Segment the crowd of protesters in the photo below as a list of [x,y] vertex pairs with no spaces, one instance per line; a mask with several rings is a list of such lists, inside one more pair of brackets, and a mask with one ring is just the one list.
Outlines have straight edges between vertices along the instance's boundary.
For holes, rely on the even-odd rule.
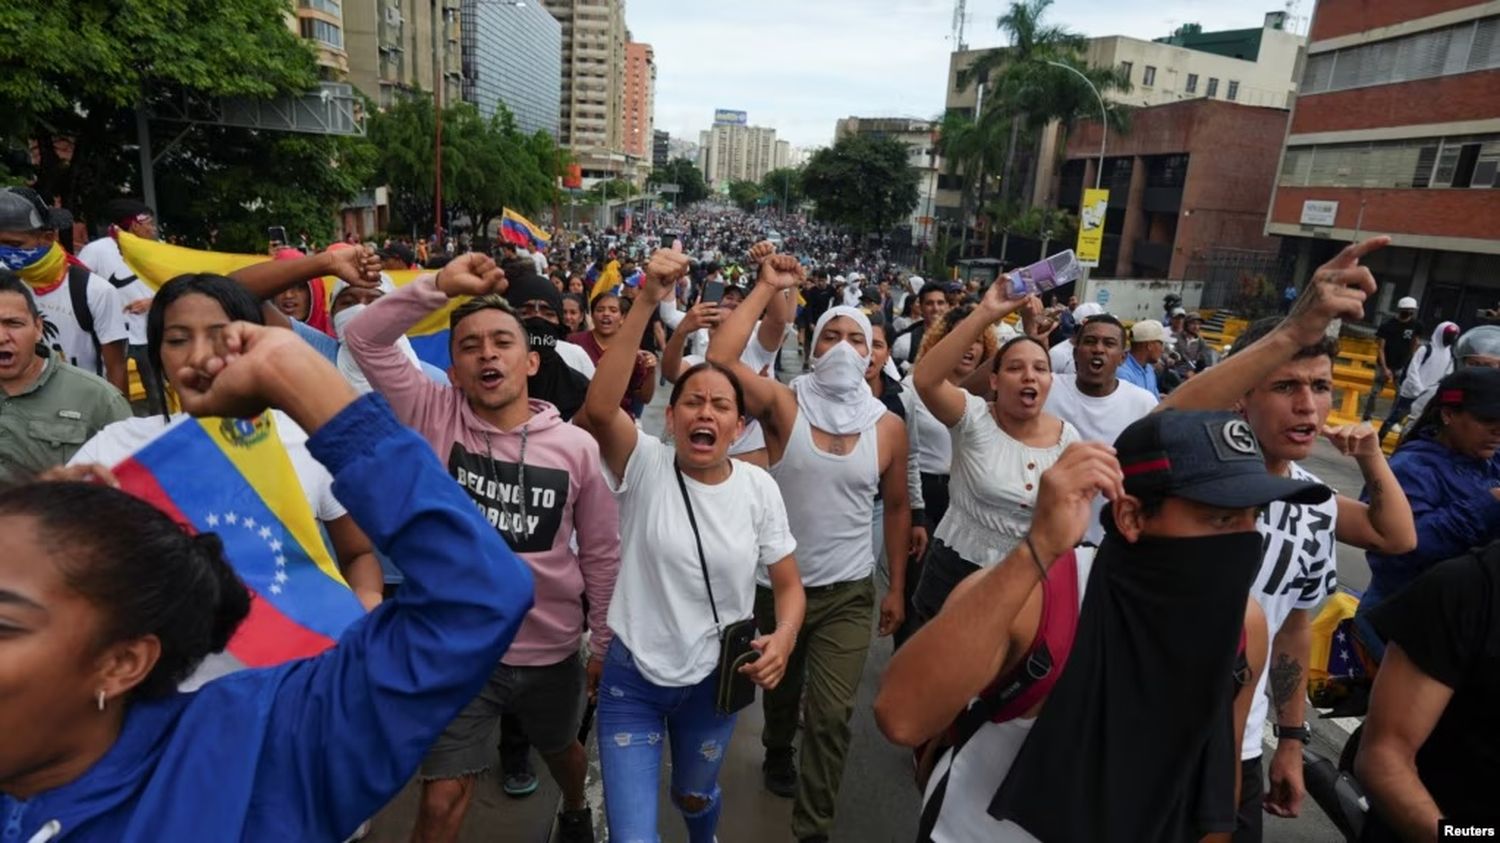
[[[1418,409],[1389,460],[1369,424],[1329,425],[1338,345],[1328,325],[1362,318],[1379,281],[1360,263],[1384,238],[1352,245],[1308,279],[1284,316],[1253,323],[1223,358],[1202,335],[1200,315],[1179,310],[1128,325],[1093,303],[1054,303],[902,270],[880,247],[794,218],[764,218],[710,206],[656,216],[637,229],[584,230],[482,253],[431,243],[289,248],[229,276],[190,272],[153,287],[129,268],[114,235],[157,236],[151,208],[126,200],[110,206],[108,233],[73,256],[61,249],[47,204],[25,188],[0,191],[0,529],[0,826],[5,840],[348,839],[415,777],[421,784],[413,841],[456,841],[482,772],[499,765],[510,796],[535,792],[532,746],[561,790],[558,840],[594,840],[586,744],[596,730],[608,834],[617,842],[658,839],[657,781],[670,751],[670,798],[694,843],[738,839],[718,822],[727,799],[718,779],[740,711],[761,697],[764,788],[793,801],[790,835],[803,842],[834,839],[859,683],[877,637],[896,648],[873,705],[884,736],[914,753],[920,841],[1262,840],[1262,817],[1303,813],[1312,618],[1338,586],[1337,543],[1367,551],[1374,579],[1358,611],[1358,638],[1378,670],[1354,771],[1370,798],[1372,836],[1434,841],[1441,824],[1500,822],[1489,793],[1500,772],[1500,561],[1500,431],[1500,329],[1439,325],[1426,343],[1405,314],[1378,361],[1385,379],[1405,368]],[[247,418],[267,411],[332,560],[366,612],[322,655],[249,670],[216,656],[257,607],[212,531],[195,534],[118,486],[114,468],[195,417]],[[1321,439],[1356,463],[1364,484],[1358,497],[1337,494],[1302,465]],[[449,332],[446,368],[421,360],[407,333],[442,312]],[[668,384],[663,431],[643,430],[642,412]],[[130,406],[130,360],[146,397]],[[800,372],[781,364],[790,344],[802,350]]]

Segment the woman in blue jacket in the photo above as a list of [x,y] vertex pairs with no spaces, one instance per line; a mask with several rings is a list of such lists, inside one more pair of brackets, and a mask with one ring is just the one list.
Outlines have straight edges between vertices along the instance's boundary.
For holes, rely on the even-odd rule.
[[379,396],[359,397],[319,354],[288,331],[236,322],[223,328],[220,350],[185,369],[178,394],[185,409],[197,415],[248,416],[275,405],[311,434],[309,449],[335,476],[337,495],[376,545],[401,563],[408,580],[397,597],[351,625],[336,647],[315,658],[233,674],[186,695],[175,688],[206,654],[222,648],[249,610],[249,597],[211,535],[189,536],[151,506],[100,484],[42,483],[0,492],[0,735],[0,840],[33,843],[49,841],[341,841],[405,785],[432,741],[483,685],[532,603],[531,575],[443,470],[424,440],[398,424]]
[[1361,637],[1378,661],[1384,649],[1362,616],[1439,562],[1500,539],[1500,460],[1496,456],[1500,443],[1500,369],[1470,367],[1442,378],[1432,399],[1392,455],[1389,463],[1410,504],[1418,533],[1418,547],[1398,557],[1367,553],[1372,580],[1359,605]]

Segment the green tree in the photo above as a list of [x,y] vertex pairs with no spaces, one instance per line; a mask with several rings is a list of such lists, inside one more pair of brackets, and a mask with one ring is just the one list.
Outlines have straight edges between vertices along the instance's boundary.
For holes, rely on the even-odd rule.
[[742,210],[748,213],[754,211],[762,197],[762,188],[758,183],[746,180],[737,180],[729,183],[729,199]]
[[628,199],[639,195],[639,191],[633,183],[626,179],[619,178],[597,182],[588,192],[600,200],[617,200]]
[[760,181],[760,189],[763,195],[771,200],[771,204],[779,209],[784,207],[789,210],[799,207],[806,199],[802,184],[802,172],[800,168],[783,168],[769,171]]
[[[40,192],[89,217],[104,201],[125,191],[140,193],[138,170],[132,144],[136,135],[134,108],[172,100],[243,96],[267,98],[308,90],[318,81],[312,48],[285,26],[288,0],[171,0],[121,3],[102,0],[54,0],[0,5],[0,98],[8,103],[0,145],[12,150],[35,146],[40,162],[13,174],[32,180]],[[307,174],[281,170],[287,181],[294,184]],[[196,126],[187,132],[200,138],[216,134]],[[214,147],[200,143],[196,145],[213,157]],[[167,124],[152,124],[164,136]],[[166,217],[168,224],[192,222]],[[255,202],[254,193],[238,201]]]
[[849,227],[861,235],[871,232],[884,233],[917,206],[919,173],[909,165],[907,146],[893,139],[854,135],[839,140],[834,146],[819,150],[806,165],[802,175],[803,187],[807,197],[816,204],[818,215],[824,220]]
[[[966,84],[970,78],[988,82],[980,122],[1004,120],[1009,122],[1000,190],[1003,199],[1028,203],[1035,189],[1035,167],[1024,188],[1018,175],[1018,152],[1023,143],[1034,149],[1040,129],[1053,120],[1069,121],[1098,112],[1097,100],[1081,78],[1051,62],[1068,65],[1088,79],[1102,94],[1113,90],[1128,91],[1131,83],[1114,68],[1090,68],[1084,58],[1086,37],[1065,27],[1044,22],[1044,17],[1053,0],[1016,0],[996,22],[1009,45],[983,55],[960,79]],[[1055,155],[1057,150],[1038,150],[1031,156],[1038,163],[1045,154]],[[1124,111],[1116,111],[1110,119],[1123,122]]]
[[665,167],[654,170],[648,180],[649,185],[676,184],[681,190],[675,197],[676,205],[680,207],[698,202],[708,197],[709,191],[702,173],[689,158],[677,158],[670,161]]

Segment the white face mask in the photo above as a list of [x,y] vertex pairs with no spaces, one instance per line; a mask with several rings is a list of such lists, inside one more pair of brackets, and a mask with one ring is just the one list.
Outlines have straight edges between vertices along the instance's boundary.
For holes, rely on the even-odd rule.
[[336,336],[342,343],[344,339],[346,327],[352,320],[365,310],[366,304],[355,304],[344,308],[331,316]]
[[870,360],[869,356],[862,356],[852,344],[841,340],[832,348],[813,360],[812,379],[824,390],[832,394],[848,393],[858,389],[868,389],[864,377]]

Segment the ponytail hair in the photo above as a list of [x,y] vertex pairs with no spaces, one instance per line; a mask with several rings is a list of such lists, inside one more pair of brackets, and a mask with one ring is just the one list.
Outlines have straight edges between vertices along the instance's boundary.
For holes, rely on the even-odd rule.
[[154,635],[160,643],[160,655],[149,673],[130,693],[146,699],[171,694],[209,654],[222,651],[250,610],[250,594],[224,556],[222,541],[213,533],[193,535],[150,504],[121,491],[89,483],[47,482],[27,484],[0,492],[0,515],[30,518],[68,586],[93,604],[105,618],[97,647]]

